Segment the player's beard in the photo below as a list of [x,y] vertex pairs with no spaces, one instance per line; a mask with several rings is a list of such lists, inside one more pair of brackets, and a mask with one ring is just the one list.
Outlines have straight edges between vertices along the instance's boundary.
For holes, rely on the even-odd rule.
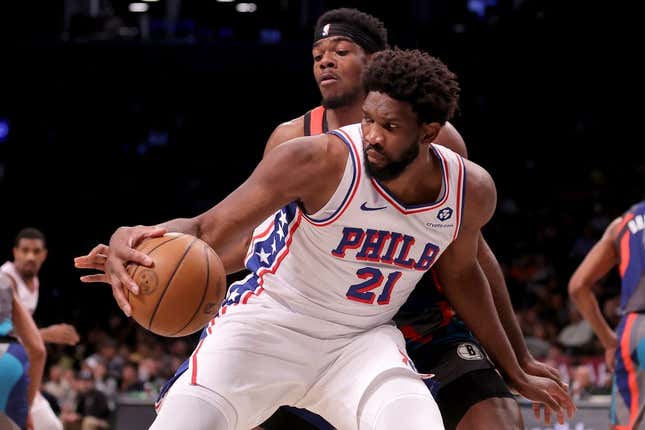
[[[378,180],[383,181],[394,179],[400,175],[407,167],[410,163],[416,159],[419,154],[419,146],[416,141],[413,141],[411,145],[401,155],[398,160],[392,160],[372,145],[368,145],[364,150],[364,163],[367,173],[374,178]],[[381,167],[378,167],[370,163],[367,156],[367,151],[369,148],[376,150],[387,159],[388,163]]]
[[361,97],[362,93],[362,89],[358,87],[350,91],[338,95],[327,97],[323,97],[321,104],[325,109],[335,109],[351,105],[355,102]]

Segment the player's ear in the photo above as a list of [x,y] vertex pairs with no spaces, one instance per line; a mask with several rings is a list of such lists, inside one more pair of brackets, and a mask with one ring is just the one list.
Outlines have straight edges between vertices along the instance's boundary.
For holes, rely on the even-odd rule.
[[433,122],[431,123],[423,123],[422,125],[423,133],[422,142],[426,144],[433,143],[436,139],[442,126],[437,122]]

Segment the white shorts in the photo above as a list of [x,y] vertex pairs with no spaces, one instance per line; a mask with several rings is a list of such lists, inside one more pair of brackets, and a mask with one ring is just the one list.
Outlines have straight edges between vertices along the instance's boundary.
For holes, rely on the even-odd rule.
[[207,336],[202,339],[191,357],[187,372],[173,384],[167,395],[177,392],[190,393],[190,386],[199,385],[217,393],[232,407],[235,416],[228,416],[229,422],[236,422],[236,429],[245,430],[255,427],[267,419],[283,404],[307,409],[322,416],[338,429],[357,429],[361,400],[371,384],[379,380],[379,376],[396,372],[401,372],[421,379],[405,352],[405,342],[399,330],[392,325],[383,325],[368,331],[356,332],[344,326],[291,312],[264,293],[250,297],[247,303],[228,307],[225,312],[214,320]]

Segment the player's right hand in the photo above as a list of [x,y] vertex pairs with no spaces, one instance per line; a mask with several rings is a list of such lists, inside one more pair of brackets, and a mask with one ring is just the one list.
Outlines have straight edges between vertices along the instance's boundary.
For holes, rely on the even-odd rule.
[[572,417],[576,409],[573,401],[565,388],[550,378],[528,375],[522,383],[515,382],[513,385],[521,395],[534,402],[534,413],[536,408],[535,403],[544,405],[545,409],[545,422],[550,425],[550,417],[552,413],[557,417],[558,423],[564,424],[564,418],[565,412],[569,419]]
[[147,255],[134,249],[145,239],[152,237],[159,237],[166,233],[166,229],[162,228],[146,226],[136,226],[134,227],[121,227],[115,231],[110,240],[107,257],[105,264],[105,272],[108,282],[111,283],[113,295],[119,306],[127,316],[131,316],[131,308],[129,303],[124,294],[123,288],[127,288],[132,294],[138,294],[140,288],[129,275],[126,269],[126,265],[130,262],[148,267],[152,266],[153,260]]
[[99,244],[90,251],[87,255],[76,257],[74,260],[75,267],[81,269],[94,269],[103,272],[95,274],[81,276],[80,279],[82,283],[109,283],[107,276],[105,273],[105,263],[109,249],[108,245]]
[[71,346],[75,345],[79,342],[80,338],[76,330],[72,325],[63,323],[59,324],[56,324],[49,326],[44,329],[43,338],[45,341],[57,344],[62,344]]

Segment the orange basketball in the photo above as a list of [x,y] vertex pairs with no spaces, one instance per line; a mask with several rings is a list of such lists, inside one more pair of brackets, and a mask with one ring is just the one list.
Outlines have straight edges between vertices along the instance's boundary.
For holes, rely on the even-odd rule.
[[189,335],[203,328],[216,312],[226,293],[226,280],[224,267],[220,259],[210,246],[201,240],[188,234],[169,233],[161,237],[146,239],[136,248],[153,259],[154,265],[150,268],[134,264],[128,266],[128,272],[140,288],[139,294],[135,295],[126,290],[126,294],[132,309],[132,317],[143,327],[159,335],[170,337],[177,337]]

